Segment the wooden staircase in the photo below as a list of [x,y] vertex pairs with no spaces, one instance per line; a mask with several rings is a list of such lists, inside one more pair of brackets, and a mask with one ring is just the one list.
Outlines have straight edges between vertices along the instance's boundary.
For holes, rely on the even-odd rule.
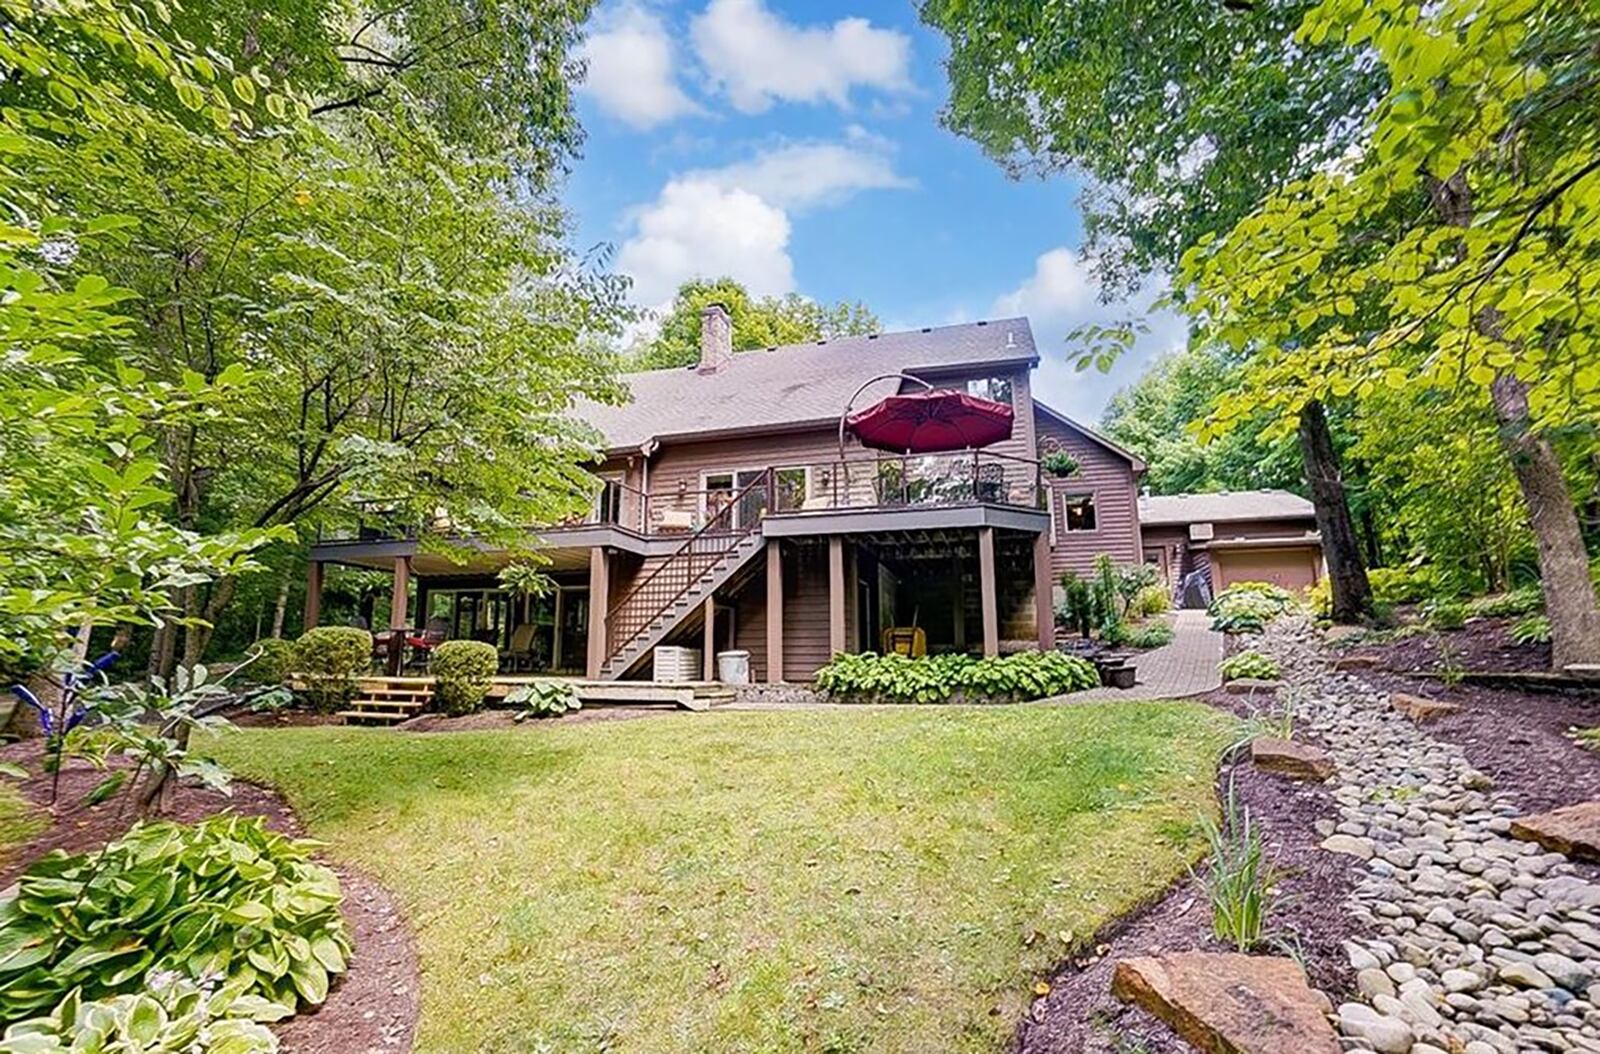
[[358,690],[349,707],[337,714],[348,724],[394,725],[420,714],[432,700],[434,690],[432,677],[365,677],[358,681]]
[[607,614],[608,656],[600,669],[600,680],[617,680],[634,667],[747,564],[762,550],[761,519],[772,491],[770,470],[735,494],[723,509],[623,597]]

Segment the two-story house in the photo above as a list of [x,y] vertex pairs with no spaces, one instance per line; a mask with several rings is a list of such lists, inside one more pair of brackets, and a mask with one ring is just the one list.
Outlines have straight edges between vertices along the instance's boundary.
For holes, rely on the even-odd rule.
[[[1087,572],[1102,552],[1123,563],[1147,559],[1139,515],[1140,459],[1033,397],[1031,379],[1039,360],[1029,322],[1021,317],[733,353],[727,312],[712,306],[703,316],[701,358],[695,366],[629,375],[632,401],[618,407],[586,405],[579,412],[606,437],[594,514],[584,523],[543,526],[536,533],[556,589],[540,597],[515,597],[500,588],[494,574],[511,556],[487,550],[463,567],[429,551],[414,538],[360,537],[320,542],[312,551],[306,625],[318,620],[322,564],[337,562],[394,572],[391,626],[487,640],[499,646],[510,668],[609,679],[649,676],[651,651],[659,644],[683,643],[704,650],[707,680],[713,653],[732,648],[749,651],[755,680],[807,680],[836,652],[882,649],[886,630],[920,630],[930,652],[958,650],[992,655],[1009,646],[1053,647],[1053,600],[1063,571]],[[1013,407],[1011,438],[976,451],[901,457],[864,448],[840,429],[844,411],[923,384],[967,390]],[[1043,454],[1069,451],[1078,469],[1058,478],[1040,467]]]

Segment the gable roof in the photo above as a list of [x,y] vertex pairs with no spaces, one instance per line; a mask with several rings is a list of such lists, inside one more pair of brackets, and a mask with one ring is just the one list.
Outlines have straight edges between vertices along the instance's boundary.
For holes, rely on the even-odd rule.
[[[849,399],[862,384],[881,374],[900,372],[937,374],[957,367],[1003,364],[1030,368],[1038,359],[1029,320],[1018,317],[868,336],[851,337],[735,353],[727,366],[713,374],[699,374],[693,366],[631,374],[623,377],[634,398],[622,407],[582,402],[575,412],[604,435],[609,449],[635,448],[653,440],[710,436],[754,430],[777,430],[836,422]],[[889,379],[873,386],[855,401],[857,409],[898,390],[898,383]]]
[[1144,525],[1184,525],[1192,523],[1314,518],[1314,508],[1310,501],[1293,493],[1278,489],[1255,490],[1160,496],[1141,496],[1139,500],[1139,515]]
[[1129,461],[1135,473],[1143,473],[1147,467],[1145,460],[1096,431],[1041,402],[1035,396],[1033,403],[1036,413],[1042,413],[1064,426],[1074,429],[1092,441],[1116,455]]

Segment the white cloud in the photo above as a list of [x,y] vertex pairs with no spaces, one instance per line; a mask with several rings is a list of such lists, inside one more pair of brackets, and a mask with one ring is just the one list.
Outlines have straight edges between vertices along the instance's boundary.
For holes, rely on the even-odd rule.
[[647,129],[685,115],[702,112],[677,84],[672,38],[658,15],[630,2],[597,16],[591,32],[578,51],[588,65],[588,75],[580,90],[594,97],[602,110],[633,127]]
[[[1034,395],[1052,407],[1091,426],[1098,421],[1111,394],[1134,381],[1157,356],[1187,343],[1187,323],[1183,317],[1170,309],[1152,310],[1151,305],[1165,289],[1165,279],[1153,276],[1129,298],[1106,303],[1101,301],[1098,284],[1079,255],[1070,248],[1055,248],[1037,257],[1032,272],[1019,286],[995,299],[992,310],[994,316],[1027,315],[1032,323],[1042,363],[1034,377]],[[1068,359],[1067,333],[1087,323],[1109,324],[1140,318],[1150,327],[1106,374],[1091,367],[1081,372]]]
[[710,80],[743,113],[760,113],[776,102],[831,103],[842,108],[849,106],[851,89],[859,87],[891,93],[909,91],[910,36],[897,31],[875,27],[864,18],[845,18],[825,27],[804,27],[789,23],[768,9],[761,0],[715,0],[691,23],[691,36],[698,59]]
[[796,289],[790,252],[791,211],[839,203],[862,190],[905,187],[911,184],[895,172],[886,143],[853,135],[847,143],[787,143],[726,167],[685,172],[668,181],[654,202],[631,210],[616,269],[632,278],[635,303],[654,304],[669,300],[683,280],[732,276],[757,296],[786,294]]

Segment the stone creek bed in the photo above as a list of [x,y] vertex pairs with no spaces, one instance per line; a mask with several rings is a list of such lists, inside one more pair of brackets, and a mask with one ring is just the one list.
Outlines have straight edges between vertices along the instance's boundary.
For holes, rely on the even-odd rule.
[[[1346,853],[1363,874],[1351,897],[1352,931],[1375,935],[1345,944],[1363,1001],[1344,1003],[1332,1014],[1344,1048],[1418,1054],[1600,1050],[1600,886],[1588,879],[1591,870],[1516,834],[1569,847],[1567,841],[1543,836],[1544,818],[1521,818],[1517,803],[1471,765],[1457,748],[1428,735],[1426,723],[1394,706],[1388,693],[1368,687],[1356,676],[1334,670],[1315,632],[1304,619],[1285,618],[1272,625],[1257,646],[1278,658],[1284,671],[1283,697],[1293,705],[1298,729],[1325,747],[1339,768],[1329,784],[1339,805],[1339,820],[1321,820],[1324,849]],[[1336,1050],[1328,1038],[1261,1048],[1288,1051]]]

